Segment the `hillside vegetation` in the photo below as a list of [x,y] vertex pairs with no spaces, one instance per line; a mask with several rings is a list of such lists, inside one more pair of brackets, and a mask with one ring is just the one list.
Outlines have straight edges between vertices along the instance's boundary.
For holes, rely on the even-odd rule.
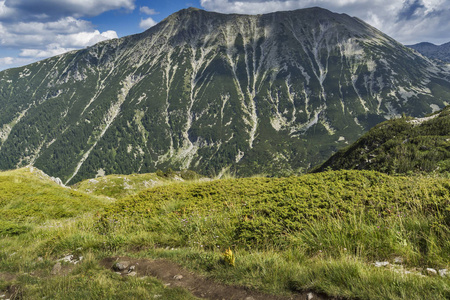
[[106,204],[103,200],[85,193],[79,192],[59,185],[41,171],[32,167],[28,167],[12,171],[0,172],[0,236],[5,234],[12,235],[20,234],[32,229],[33,225],[42,224],[49,221],[60,220],[79,217],[85,213],[94,211],[99,209]]
[[450,170],[450,105],[443,110],[424,118],[417,119],[406,117],[390,120],[377,125],[353,144],[339,151],[314,171],[347,169],[374,170],[391,174],[402,173],[428,173],[433,172],[447,174]]
[[137,193],[152,187],[171,184],[175,182],[198,180],[211,180],[207,178],[202,178],[202,176],[190,170],[176,171],[169,169],[165,171],[159,170],[155,173],[136,174],[124,175],[112,175],[104,176],[93,179],[88,179],[71,186],[77,190],[99,196],[104,196],[112,198],[118,198]]
[[[121,256],[152,259],[166,258],[217,281],[249,287],[271,294],[287,295],[301,291],[313,291],[341,297],[364,299],[444,299],[450,297],[450,277],[428,276],[426,268],[448,269],[450,258],[450,185],[445,178],[391,176],[372,171],[336,171],[285,178],[253,178],[218,180],[207,182],[175,182],[123,197],[120,189],[109,195],[118,199],[109,204],[98,198],[55,185],[49,178],[36,179],[25,169],[0,174],[6,187],[22,179],[22,198],[12,195],[9,188],[0,189],[0,200],[8,199],[9,210],[21,203],[28,203],[23,208],[26,219],[7,219],[9,223],[20,226],[26,222],[27,230],[11,232],[0,222],[0,289],[13,299],[150,299],[157,295],[165,299],[194,299],[189,293],[179,289],[165,288],[161,282],[150,277],[136,277],[122,276],[101,267],[100,261],[106,257]],[[77,258],[80,263],[62,262],[59,275],[52,275],[56,262],[69,254]],[[222,253],[229,247],[235,256],[235,267],[228,265]],[[56,199],[36,207],[31,204],[39,199],[42,190],[49,199]],[[373,265],[378,261],[388,261],[390,266],[378,268]],[[6,206],[2,206],[2,219],[8,214]],[[61,209],[71,214],[53,212]]]
[[[172,246],[188,247],[198,243],[209,249],[234,245],[239,248],[252,249],[263,249],[290,245],[297,235],[313,224],[323,224],[330,220],[348,222],[366,223],[374,228],[384,228],[397,220],[403,220],[402,224],[412,212],[427,212],[427,217],[445,227],[450,225],[450,185],[447,180],[416,177],[392,177],[375,172],[340,171],[285,178],[254,178],[219,180],[207,183],[169,185],[155,188],[121,200],[106,208],[106,212],[100,218],[98,227],[106,232],[119,228],[124,224],[160,233],[166,231],[168,240],[161,234],[158,242]],[[407,251],[394,248],[388,249],[381,247],[368,248],[364,246],[364,256],[374,259],[382,257],[386,258],[397,251]],[[411,253],[416,253],[409,258],[417,263],[423,259],[432,261],[429,251],[421,252],[418,244],[410,241]],[[444,243],[432,251],[439,251],[445,257],[450,254],[450,245]],[[358,253],[358,243],[353,240],[351,245],[340,245],[352,253]],[[316,243],[302,248],[314,253],[322,248]],[[359,236],[356,232],[346,232],[355,238]],[[341,230],[362,230],[356,227]]]

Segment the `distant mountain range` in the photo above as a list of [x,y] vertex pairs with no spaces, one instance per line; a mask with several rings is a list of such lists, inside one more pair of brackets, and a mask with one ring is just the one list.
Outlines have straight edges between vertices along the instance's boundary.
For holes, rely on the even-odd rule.
[[443,44],[439,46],[431,43],[425,42],[424,42],[413,45],[406,46],[418,51],[419,52],[423,55],[433,59],[438,59],[448,63],[450,63],[450,42]]
[[191,8],[177,12],[144,33],[103,42],[89,48],[60,55],[25,67],[5,70],[0,75],[0,169],[10,169],[26,165],[33,165],[69,184],[98,175],[117,173],[153,172],[158,169],[192,169],[204,174],[218,175],[231,171],[243,176],[259,173],[286,174],[300,172],[322,162],[337,150],[354,141],[373,126],[385,120],[405,113],[418,118],[447,106],[450,99],[450,70],[419,55],[359,19],[317,8],[257,15],[225,15]]
[[422,118],[403,117],[384,122],[376,126],[350,146],[339,151],[314,171],[350,169],[365,170],[374,170],[392,174],[400,173],[404,174],[411,173],[450,172],[450,105],[443,110]]

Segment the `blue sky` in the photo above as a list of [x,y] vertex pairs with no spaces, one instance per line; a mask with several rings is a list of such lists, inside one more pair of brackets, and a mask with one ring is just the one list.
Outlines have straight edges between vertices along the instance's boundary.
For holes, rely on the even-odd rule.
[[120,37],[141,32],[156,24],[169,15],[181,9],[191,6],[215,12],[254,14],[319,6],[336,12],[358,17],[405,44],[411,44],[423,41],[439,44],[450,42],[450,0],[170,0],[159,1],[153,0],[0,0],[0,70],[23,65],[72,50],[84,48],[104,40]]

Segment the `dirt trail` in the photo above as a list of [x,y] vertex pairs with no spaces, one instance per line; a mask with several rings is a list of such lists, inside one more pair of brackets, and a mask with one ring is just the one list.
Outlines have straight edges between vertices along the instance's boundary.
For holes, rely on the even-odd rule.
[[170,261],[162,259],[153,260],[145,259],[135,259],[127,257],[112,257],[101,260],[101,265],[116,272],[113,267],[117,263],[121,263],[124,269],[120,272],[122,276],[128,276],[131,274],[135,276],[152,276],[157,278],[164,282],[168,287],[181,287],[191,292],[194,296],[205,299],[218,300],[273,300],[312,300],[337,299],[309,292],[299,293],[292,296],[277,296],[265,294],[245,287],[228,285],[222,284],[193,273]]

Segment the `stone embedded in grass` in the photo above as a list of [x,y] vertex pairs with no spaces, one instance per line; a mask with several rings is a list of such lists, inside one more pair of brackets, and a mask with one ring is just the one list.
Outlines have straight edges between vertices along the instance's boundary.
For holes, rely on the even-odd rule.
[[381,262],[378,262],[378,261],[374,263],[375,267],[384,267],[389,265],[389,262],[385,261]]
[[58,275],[60,272],[62,267],[60,262],[57,262],[53,267],[51,273],[51,275]]
[[83,260],[83,256],[76,256],[69,254],[62,258],[57,261],[62,261],[70,263],[76,264],[82,261]]
[[116,271],[122,271],[129,267],[129,262],[127,261],[123,261],[121,262],[116,262],[118,263],[114,264],[113,269]]
[[426,273],[430,276],[436,276],[438,273],[435,269],[431,268],[427,268],[426,271]]
[[403,258],[401,257],[395,257],[394,259],[394,263],[397,264],[402,264],[403,262]]
[[447,277],[448,275],[448,270],[446,269],[440,269],[438,272],[441,277]]

